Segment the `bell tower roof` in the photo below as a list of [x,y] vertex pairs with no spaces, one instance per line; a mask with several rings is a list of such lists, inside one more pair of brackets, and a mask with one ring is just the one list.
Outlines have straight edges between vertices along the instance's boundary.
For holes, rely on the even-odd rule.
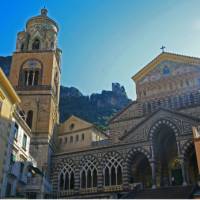
[[58,24],[52,19],[48,17],[48,11],[45,7],[41,9],[40,14],[40,15],[33,17],[28,20],[26,24],[26,29],[27,29],[31,26],[33,25],[46,24],[53,26],[58,30],[56,32],[60,31],[59,30]]
[[43,16],[47,16],[48,12],[48,10],[44,7],[45,8],[41,9],[41,15]]

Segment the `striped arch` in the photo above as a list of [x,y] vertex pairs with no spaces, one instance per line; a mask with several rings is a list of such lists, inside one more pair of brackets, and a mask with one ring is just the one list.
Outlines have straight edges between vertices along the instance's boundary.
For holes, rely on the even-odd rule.
[[165,125],[172,129],[176,137],[179,135],[180,131],[178,127],[170,120],[168,119],[163,119],[165,118],[161,119],[160,119],[154,123],[154,125],[150,128],[149,133],[149,139],[151,142],[157,130],[160,126],[164,124]]
[[121,185],[122,185],[122,180],[123,168],[124,160],[120,153],[112,151],[105,154],[103,160],[103,172],[104,182],[104,186]]
[[62,165],[60,165],[60,169],[58,175],[58,189],[59,191],[70,190],[74,190],[75,176],[75,171],[76,167],[74,163],[71,159],[64,159]]
[[89,188],[93,188],[97,187],[98,168],[99,163],[98,159],[95,156],[91,155],[86,155],[88,156],[84,156],[80,161],[80,188],[85,189]]
[[186,141],[181,148],[181,155],[182,153],[184,160],[186,156],[189,149],[192,145],[194,145],[193,141],[191,140],[193,139]]
[[[136,179],[132,173],[132,168],[134,164],[137,169],[138,169],[138,167],[141,162],[142,161],[144,161],[148,164],[145,166],[149,168],[151,163],[151,152],[141,147],[134,147],[129,151],[127,152],[125,164],[124,171],[124,180],[126,180],[126,183],[132,183],[136,181],[132,179]],[[141,182],[144,180],[138,180],[137,181]]]
[[130,162],[132,158],[136,153],[140,153],[144,154],[147,158],[149,161],[151,157],[151,153],[144,149],[145,148],[139,147],[134,147],[136,148],[132,148],[127,154],[126,161],[126,163]]

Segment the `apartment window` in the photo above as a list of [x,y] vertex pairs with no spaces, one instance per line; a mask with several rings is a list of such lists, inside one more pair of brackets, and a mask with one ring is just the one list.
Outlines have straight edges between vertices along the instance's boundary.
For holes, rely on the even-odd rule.
[[18,131],[19,127],[17,123],[15,123],[14,130],[14,137],[16,141],[18,137]]
[[76,135],[76,142],[80,141],[79,140],[79,135]]
[[26,150],[27,140],[27,136],[24,134],[23,136],[22,147],[25,151]]
[[69,142],[68,141],[68,138],[66,136],[65,138],[65,143]]
[[70,143],[73,143],[73,136],[70,136]]
[[11,153],[10,161],[10,165],[13,166],[15,163],[16,159],[16,155],[13,153]]
[[84,140],[84,132],[82,135],[82,140]]
[[62,138],[59,139],[60,144],[62,144]]

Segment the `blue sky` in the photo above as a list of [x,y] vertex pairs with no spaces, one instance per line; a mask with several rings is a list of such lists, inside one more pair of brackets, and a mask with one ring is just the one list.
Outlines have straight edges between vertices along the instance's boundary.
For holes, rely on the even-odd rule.
[[[63,50],[62,61],[62,84],[66,86],[75,86],[85,94],[90,94],[94,92],[99,92],[103,89],[111,89],[111,82],[118,82],[125,86],[129,97],[135,99],[135,86],[131,78],[134,74],[161,52],[159,48],[163,45],[167,46],[167,51],[172,52],[200,57],[200,0],[167,0],[163,1],[159,0],[46,0],[46,6],[49,11],[49,16],[55,20],[60,25],[59,40],[59,47]],[[0,0],[1,4],[0,11],[0,55],[11,55],[15,48],[16,32],[23,30],[25,26],[25,22],[32,16],[38,15],[39,11],[43,7],[45,0]]]

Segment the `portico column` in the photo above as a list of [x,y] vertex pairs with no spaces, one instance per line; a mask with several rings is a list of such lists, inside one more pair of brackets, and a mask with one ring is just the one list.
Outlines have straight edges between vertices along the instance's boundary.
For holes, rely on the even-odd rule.
[[29,79],[29,75],[30,75],[28,70],[27,75],[26,85],[28,86]]
[[182,185],[185,186],[187,185],[186,176],[185,167],[185,163],[183,158],[180,159],[180,160],[182,175],[183,181]]
[[104,183],[103,167],[101,164],[100,164],[97,166],[98,175],[97,173],[97,186],[98,192],[102,192],[103,191]]
[[152,159],[150,163],[152,172],[152,189],[155,189],[156,187],[156,168],[155,155],[153,143],[153,141],[151,141],[151,149]]
[[35,71],[33,71],[32,83],[32,87],[34,85],[35,77]]
[[130,173],[128,169],[128,163],[124,163],[123,168],[122,178],[123,186],[123,190],[128,190],[129,189],[129,185]]
[[75,193],[79,193],[80,187],[80,173],[79,169],[75,169],[75,178],[74,176],[75,180],[74,187]]
[[156,164],[155,160],[152,160],[150,164],[151,165],[152,177],[152,189],[155,189],[156,187]]

